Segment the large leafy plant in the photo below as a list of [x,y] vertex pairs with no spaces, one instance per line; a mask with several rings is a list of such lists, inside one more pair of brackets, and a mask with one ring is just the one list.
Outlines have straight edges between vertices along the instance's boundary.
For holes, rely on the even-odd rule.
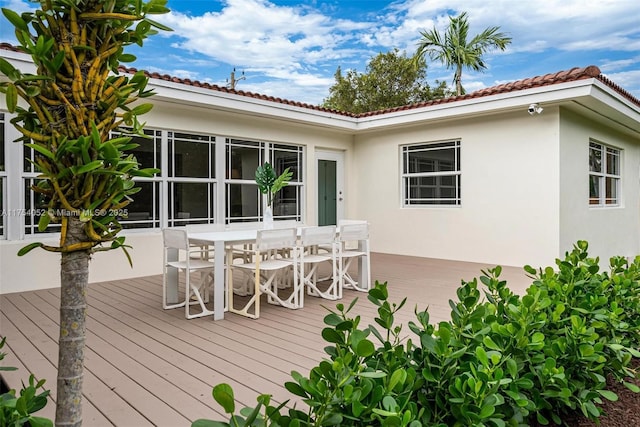
[[149,15],[167,13],[166,0],[39,0],[40,10],[20,14],[8,9],[2,9],[4,16],[14,27],[20,50],[30,56],[37,70],[36,74],[23,73],[6,60],[0,57],[0,72],[6,77],[0,84],[9,112],[15,115],[10,121],[23,136],[18,139],[35,152],[34,163],[40,174],[32,190],[44,198],[47,211],[39,220],[39,230],[45,230],[52,221],[62,224],[58,246],[47,245],[37,242],[26,246],[18,254],[23,255],[38,247],[61,254],[61,283],[60,328],[56,417],[56,423],[63,425],[79,425],[82,421],[81,411],[88,265],[91,253],[120,248],[126,250],[123,236],[117,236],[121,228],[118,217],[126,215],[126,208],[137,191],[133,177],[151,177],[157,170],[140,168],[137,160],[129,151],[137,146],[130,142],[130,136],[141,134],[143,126],[136,117],[149,111],[152,105],[139,102],[152,94],[146,87],[148,79],[141,71],[131,76],[119,74],[120,63],[135,61],[135,56],[125,53],[124,48],[132,43],[142,46],[145,38],[168,28],[150,19]]
[[[197,420],[193,427],[252,426],[439,426],[525,426],[535,419],[539,424],[561,423],[563,413],[578,410],[591,419],[599,418],[602,399],[618,399],[614,393],[606,389],[606,376],[611,375],[621,381],[639,374],[628,367],[631,357],[639,357],[640,257],[630,264],[623,257],[612,258],[610,272],[599,272],[598,260],[587,257],[587,243],[580,240],[564,260],[557,260],[557,268],[534,269],[525,267],[535,281],[522,297],[515,295],[499,277],[502,269],[498,267],[484,271],[480,279],[464,282],[457,290],[458,301],[451,301],[451,321],[430,324],[428,311],[416,311],[416,320],[408,324],[416,339],[406,339],[401,326],[394,323],[394,314],[406,303],[394,304],[388,301],[387,285],[377,282],[367,297],[377,308],[376,325],[360,328],[360,317],[351,315],[355,302],[347,308],[340,304],[326,316],[322,337],[330,344],[324,349],[328,357],[311,370],[308,376],[295,372],[285,387],[307,405],[305,410],[271,405],[269,395],[259,395],[257,407],[242,408],[237,414],[232,389],[224,383],[214,387],[213,397],[231,416],[228,422]],[[640,391],[634,384],[624,382],[630,390]]]
[[273,167],[269,162],[266,162],[257,168],[255,174],[255,180],[261,193],[266,195],[266,203],[268,207],[272,206],[274,200],[275,194],[283,188],[288,185],[293,175],[289,168],[286,168],[280,175],[276,175],[275,169]]
[[[54,425],[49,419],[32,415],[46,406],[49,391],[44,389],[45,380],[36,381],[35,376],[31,373],[28,385],[24,385],[18,394],[14,388],[0,394],[0,426],[16,426],[29,425],[32,427],[48,427]],[[13,371],[18,368],[7,366],[0,366],[0,371]],[[0,341],[0,350],[3,348],[6,342],[6,337],[2,337]],[[6,353],[0,351],[0,361],[4,359]],[[42,388],[42,392],[37,391]]]

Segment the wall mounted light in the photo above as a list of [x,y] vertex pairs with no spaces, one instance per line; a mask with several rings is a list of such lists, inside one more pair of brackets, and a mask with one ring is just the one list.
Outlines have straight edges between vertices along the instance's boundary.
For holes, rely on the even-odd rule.
[[527,110],[530,115],[539,114],[541,114],[543,110],[543,108],[538,105],[540,104],[534,103],[533,103],[529,105],[528,110]]

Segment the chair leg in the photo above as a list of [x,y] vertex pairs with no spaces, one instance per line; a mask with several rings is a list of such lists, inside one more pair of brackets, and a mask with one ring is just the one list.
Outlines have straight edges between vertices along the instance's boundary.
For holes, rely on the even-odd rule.
[[338,285],[339,283],[338,279],[335,274],[335,263],[333,266],[333,273],[329,278],[332,282],[326,291],[322,291],[317,287],[319,263],[313,263],[310,267],[308,272],[306,274],[304,266],[307,264],[302,264],[301,275],[303,285],[307,290],[307,294],[331,300],[335,300],[339,299]]
[[[205,306],[205,301],[202,296],[201,291],[208,292],[206,289],[208,288],[207,279],[209,278],[213,279],[212,271],[199,273],[201,274],[200,284],[196,285],[191,284],[189,276],[186,281],[186,289],[185,294],[187,303],[185,306],[185,315],[187,319],[191,319],[214,314],[214,310],[210,310]],[[199,313],[192,314],[190,308],[193,305],[196,305],[196,301],[201,310]],[[196,300],[193,304],[191,302],[191,296],[195,296]]]
[[[166,309],[171,309],[183,307],[185,305],[185,301],[184,301],[177,303],[171,304],[167,303],[167,267],[165,267],[165,270],[163,276],[163,309],[168,310]],[[176,276],[176,281],[178,278],[176,274]],[[176,286],[177,288],[177,283]]]

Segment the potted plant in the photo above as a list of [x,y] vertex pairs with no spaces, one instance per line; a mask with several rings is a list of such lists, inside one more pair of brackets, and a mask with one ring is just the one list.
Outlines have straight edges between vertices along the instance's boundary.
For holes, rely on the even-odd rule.
[[264,164],[256,169],[255,176],[255,181],[257,184],[261,193],[266,195],[266,206],[264,216],[264,222],[265,228],[273,228],[273,214],[272,207],[275,194],[284,187],[287,186],[293,175],[289,168],[287,168],[277,177],[275,170],[269,162],[265,162]]

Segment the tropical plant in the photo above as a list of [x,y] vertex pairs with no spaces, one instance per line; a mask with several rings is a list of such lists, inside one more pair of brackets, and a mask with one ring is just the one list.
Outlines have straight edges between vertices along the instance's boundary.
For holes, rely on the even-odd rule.
[[469,26],[467,13],[463,12],[458,17],[449,17],[450,22],[444,34],[440,34],[435,27],[429,31],[421,31],[421,37],[414,57],[417,64],[427,53],[432,60],[438,60],[445,65],[447,69],[454,68],[453,84],[455,85],[457,95],[463,94],[464,90],[461,83],[462,69],[466,68],[476,71],[482,71],[488,67],[482,58],[484,54],[494,47],[504,51],[512,39],[504,33],[499,31],[499,27],[495,26],[487,28],[469,40]]
[[426,62],[420,58],[417,68],[414,64],[412,58],[408,58],[404,52],[395,49],[385,53],[380,53],[369,61],[365,73],[360,73],[355,70],[348,70],[344,76],[339,66],[334,76],[336,82],[330,89],[330,95],[323,102],[322,107],[354,113],[361,113],[417,103],[445,97],[451,95],[445,82],[435,82],[435,86],[431,87],[426,80]]
[[[4,16],[13,24],[20,50],[30,55],[37,70],[36,74],[23,73],[0,57],[0,72],[8,78],[0,84],[0,89],[5,95],[8,110],[16,116],[10,120],[22,135],[18,140],[35,152],[34,163],[40,174],[32,190],[44,198],[47,212],[39,218],[39,230],[44,231],[52,221],[61,223],[59,246],[52,246],[36,242],[21,248],[19,256],[37,247],[61,254],[61,272],[60,333],[56,409],[56,423],[62,425],[80,425],[82,421],[81,409],[88,265],[92,253],[121,248],[131,263],[123,236],[117,236],[122,227],[118,219],[126,214],[126,208],[137,191],[132,177],[152,177],[156,169],[140,169],[136,158],[127,152],[138,145],[130,143],[131,135],[141,134],[143,126],[136,117],[151,110],[151,105],[135,102],[152,94],[146,87],[147,78],[141,71],[132,76],[119,75],[119,63],[135,61],[135,56],[124,53],[124,47],[135,43],[141,47],[145,38],[168,28],[150,19],[147,15],[167,13],[166,0],[39,0],[40,10],[20,14],[8,9],[2,9]],[[112,138],[112,131],[120,132]]]
[[[46,406],[49,391],[44,389],[45,380],[36,381],[35,377],[32,373],[29,378],[29,385],[23,385],[18,397],[15,389],[0,392],[0,426],[15,427],[26,425],[33,427],[48,427],[54,424],[47,418],[32,415]],[[7,366],[0,366],[0,371],[13,371],[18,368]],[[0,341],[0,350],[3,348],[6,342],[6,337],[2,337]],[[0,351],[0,361],[4,359],[6,353]],[[44,390],[38,394],[39,388]]]
[[600,416],[602,399],[617,400],[617,394],[605,388],[607,374],[621,381],[631,390],[640,393],[640,388],[624,379],[639,376],[629,365],[631,358],[640,358],[638,330],[638,296],[640,292],[640,256],[631,264],[619,257],[611,258],[611,273],[599,272],[598,260],[587,257],[587,242],[579,241],[565,259],[556,261],[558,270],[524,268],[535,280],[522,297],[514,294],[500,278],[501,267],[485,270],[480,278],[465,282],[457,289],[457,301],[451,300],[451,320],[431,324],[428,311],[415,311],[417,320],[407,323],[413,336],[407,337],[395,320],[395,314],[407,302],[389,303],[386,283],[377,282],[367,297],[377,308],[376,325],[360,328],[360,316],[350,314],[356,302],[347,307],[340,303],[325,317],[322,338],[330,344],[325,349],[328,357],[311,370],[308,377],[293,371],[293,380],[285,383],[286,389],[305,403],[303,408],[285,408],[286,402],[277,407],[270,404],[270,395],[259,395],[257,406],[241,408],[237,414],[232,388],[225,383],[215,386],[212,395],[230,417],[228,422],[196,420],[192,427],[265,426],[462,426],[523,426],[536,421],[541,425],[560,424],[564,413],[578,410],[594,421]]
[[288,185],[293,175],[289,168],[286,168],[280,175],[276,175],[275,170],[269,162],[266,162],[257,168],[255,174],[255,180],[261,193],[266,195],[266,203],[268,207],[271,207],[273,203],[275,194],[283,188]]

